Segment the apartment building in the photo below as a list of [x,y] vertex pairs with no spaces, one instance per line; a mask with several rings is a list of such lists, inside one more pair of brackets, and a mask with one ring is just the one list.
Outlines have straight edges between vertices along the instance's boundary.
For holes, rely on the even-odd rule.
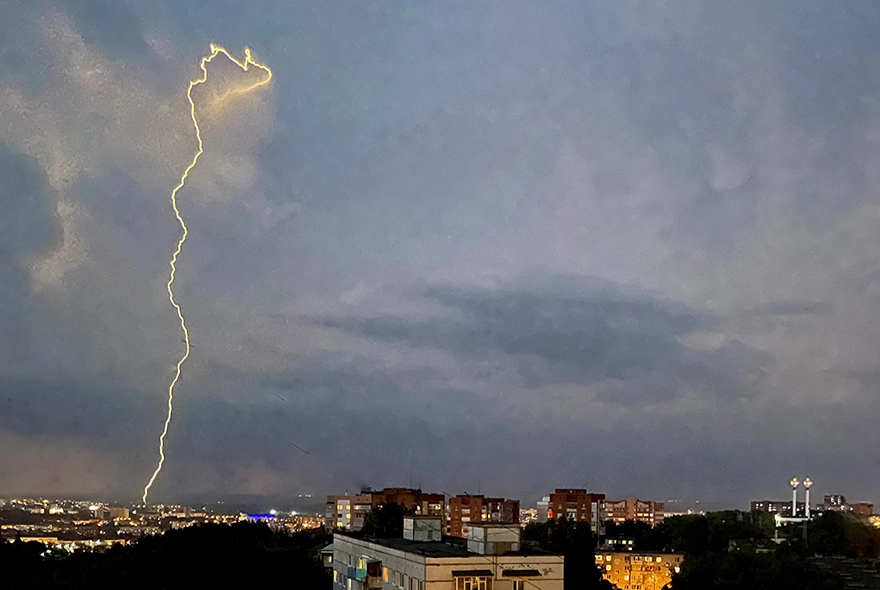
[[614,522],[620,524],[628,520],[643,522],[653,527],[664,519],[664,503],[660,502],[649,501],[631,498],[615,501],[606,500],[605,507],[606,519]]
[[560,555],[534,550],[525,550],[520,546],[520,526],[489,523],[470,525],[468,539],[443,536],[441,518],[415,516],[404,519],[404,538],[386,539],[363,538],[355,534],[340,532],[334,534],[332,566],[333,586],[335,590],[563,590],[564,557]]
[[360,494],[355,495],[327,496],[325,508],[325,527],[334,530],[341,530],[360,531],[363,526],[364,519],[371,510],[385,503],[394,502],[402,505],[419,515],[439,516],[445,519],[445,496],[441,494],[425,494],[420,489],[402,488],[386,488],[380,491],[365,490]]
[[372,494],[359,494],[357,495],[335,496],[328,496],[325,508],[325,526],[330,529],[339,529],[355,531],[359,531],[363,526],[365,516],[372,508]]
[[622,552],[597,550],[595,559],[596,565],[602,573],[603,577],[620,590],[661,590],[672,582],[673,574],[679,572],[684,558],[684,554],[655,552]]
[[588,493],[586,489],[557,489],[554,493],[550,494],[548,513],[548,518],[558,519],[564,516],[570,521],[589,522],[594,533],[601,535],[605,534],[605,522],[606,518],[605,505],[605,494]]
[[482,495],[473,495],[461,494],[449,499],[448,511],[449,517],[447,530],[449,535],[466,538],[468,537],[469,523],[485,523],[489,522],[515,524],[520,523],[520,504],[518,500],[507,500],[503,498],[488,498]]
[[394,502],[404,506],[408,509],[414,511],[416,515],[431,516],[439,516],[445,520],[445,494],[438,494],[424,493],[421,489],[403,488],[386,488],[377,492],[372,492],[372,507],[375,508],[384,503]]

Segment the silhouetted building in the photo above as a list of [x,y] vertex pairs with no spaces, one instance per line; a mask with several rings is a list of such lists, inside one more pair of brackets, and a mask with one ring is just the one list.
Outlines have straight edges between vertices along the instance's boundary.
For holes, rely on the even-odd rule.
[[824,497],[823,506],[825,510],[838,511],[846,511],[847,503],[845,496],[841,495],[825,495]]
[[[784,517],[789,517],[793,516],[791,513],[792,504],[790,500],[782,501],[760,500],[762,501],[751,501],[751,510],[777,514]],[[798,502],[798,513],[803,515],[805,506],[803,502]]]
[[852,512],[856,515],[865,517],[869,517],[873,515],[873,504],[868,502],[858,502],[850,505]]
[[130,511],[128,508],[120,507],[104,507],[98,506],[93,511],[95,518],[103,520],[124,519],[130,518]]

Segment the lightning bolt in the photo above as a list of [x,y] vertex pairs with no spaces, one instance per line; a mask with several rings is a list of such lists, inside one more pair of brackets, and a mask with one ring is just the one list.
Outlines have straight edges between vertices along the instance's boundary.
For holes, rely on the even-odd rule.
[[171,201],[174,212],[182,230],[181,236],[169,262],[171,269],[167,290],[170,303],[175,308],[184,337],[185,351],[177,363],[175,375],[168,388],[168,396],[167,413],[162,432],[159,439],[159,459],[158,464],[143,491],[142,502],[146,504],[150,489],[161,471],[165,461],[165,441],[173,413],[174,391],[181,377],[182,366],[189,356],[191,351],[190,337],[181,307],[175,298],[173,287],[176,275],[178,257],[187,238],[189,231],[179,209],[177,197],[179,192],[184,186],[190,173],[196,166],[200,157],[205,151],[200,127],[196,113],[196,106],[192,94],[195,87],[205,83],[208,78],[208,64],[221,54],[245,72],[249,71],[251,66],[263,71],[266,75],[260,81],[248,86],[232,90],[217,98],[220,103],[234,95],[245,94],[272,81],[273,74],[270,68],[254,60],[249,48],[245,48],[245,60],[240,61],[234,57],[223,47],[212,43],[210,47],[211,52],[202,58],[200,64],[201,76],[189,82],[187,96],[190,107],[190,113],[198,144],[198,148],[191,161],[184,171],[178,183],[171,192]]

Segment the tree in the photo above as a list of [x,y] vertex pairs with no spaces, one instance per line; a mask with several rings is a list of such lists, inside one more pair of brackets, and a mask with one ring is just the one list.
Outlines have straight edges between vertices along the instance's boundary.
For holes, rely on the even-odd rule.
[[659,527],[654,527],[644,522],[631,520],[627,520],[622,523],[617,523],[607,520],[605,530],[605,539],[626,538],[633,540],[633,545],[636,550],[653,551],[663,550],[667,540],[663,534],[663,529]]
[[865,524],[855,516],[834,511],[827,511],[810,523],[808,537],[808,548],[817,553],[831,555],[836,554],[856,558],[868,558],[873,559],[880,556],[880,531]]
[[290,534],[273,530],[261,523],[238,523],[233,525],[208,524],[196,526],[142,539],[132,546],[116,546],[103,553],[78,553],[63,556],[37,552],[44,546],[19,543],[0,544],[0,564],[4,588],[58,590],[120,588],[148,588],[155,590],[178,588],[212,588],[274,586],[303,590],[329,589],[331,583],[316,552],[330,541],[330,535],[321,529]]
[[597,539],[588,522],[573,522],[563,516],[558,521],[552,519],[542,523],[532,523],[526,526],[523,535],[523,539],[538,544],[541,548],[564,556],[564,582],[566,590],[611,590],[611,584],[603,579],[601,573],[595,564],[595,550]]
[[378,538],[401,538],[403,535],[403,526],[404,516],[415,513],[404,506],[395,502],[386,502],[373,509],[365,515],[364,522],[361,532],[365,535],[372,536]]

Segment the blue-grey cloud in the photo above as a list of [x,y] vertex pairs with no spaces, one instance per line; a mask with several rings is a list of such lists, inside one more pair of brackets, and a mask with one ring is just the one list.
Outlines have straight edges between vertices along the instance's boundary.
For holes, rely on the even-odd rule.
[[361,317],[317,318],[318,325],[385,342],[447,350],[463,360],[474,359],[484,360],[499,356],[513,364],[531,386],[561,383],[591,384],[610,379],[622,381],[652,375],[663,383],[647,389],[645,393],[667,389],[658,399],[668,399],[675,380],[682,387],[697,385],[702,391],[738,395],[752,395],[762,370],[772,362],[771,356],[736,340],[711,351],[695,350],[681,343],[679,338],[693,331],[710,329],[717,324],[717,319],[706,313],[659,300],[631,297],[607,287],[596,292],[586,291],[578,298],[513,289],[485,290],[467,290],[447,285],[429,287],[423,294],[458,313],[459,317]]
[[[206,127],[206,154],[180,202],[193,231],[181,257],[178,287],[196,347],[184,374],[162,495],[200,491],[274,492],[303,486],[334,491],[356,483],[404,483],[415,474],[453,492],[491,482],[532,497],[563,481],[640,495],[712,494],[740,502],[772,492],[796,465],[818,481],[839,481],[844,493],[869,496],[880,481],[864,472],[880,413],[874,368],[880,339],[875,190],[880,178],[880,54],[873,50],[880,11],[875,2],[687,0],[650,4],[630,0],[396,3],[350,0],[333,3],[236,3],[199,0],[6,2],[0,25],[0,230],[0,438],[0,482],[88,490],[97,465],[108,465],[102,483],[121,493],[136,492],[152,461],[168,378],[181,343],[166,295],[167,259],[178,233],[167,195],[195,147],[183,90],[211,41],[238,53],[248,44],[277,74],[267,92],[222,111]],[[61,446],[88,455],[81,472],[55,464],[46,477],[16,459],[28,447],[42,460]],[[845,452],[852,441],[862,441],[863,455]],[[314,451],[312,459],[284,441]]]
[[830,304],[822,302],[788,301],[780,301],[771,303],[749,310],[753,315],[786,316],[819,315],[830,313],[834,310],[834,306]]

